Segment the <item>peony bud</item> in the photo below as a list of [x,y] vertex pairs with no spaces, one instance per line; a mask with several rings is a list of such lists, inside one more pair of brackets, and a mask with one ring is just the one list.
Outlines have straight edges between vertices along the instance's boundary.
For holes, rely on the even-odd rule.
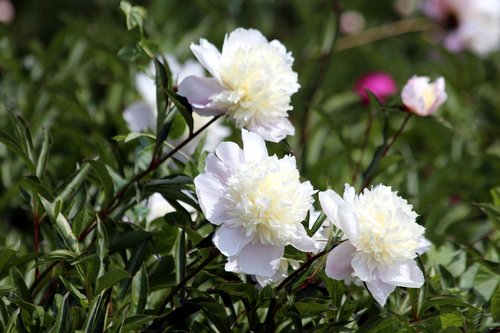
[[374,94],[379,101],[383,103],[388,97],[395,94],[397,90],[396,84],[393,78],[389,74],[382,72],[371,72],[359,78],[355,84],[355,88],[354,89],[361,98],[363,104],[367,105],[369,102],[369,97],[366,91],[367,90]]
[[436,79],[433,83],[430,83],[430,78],[423,76],[421,77],[417,76],[413,76],[406,84],[403,88],[401,95],[403,103],[407,110],[419,116],[427,116],[435,112],[439,106],[441,106],[447,99],[447,95],[445,89],[445,83],[444,78],[440,77]]

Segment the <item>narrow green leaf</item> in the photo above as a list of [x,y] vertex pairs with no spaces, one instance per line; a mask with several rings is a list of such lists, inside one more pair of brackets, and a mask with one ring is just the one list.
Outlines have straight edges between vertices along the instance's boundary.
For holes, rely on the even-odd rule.
[[67,201],[79,188],[80,186],[86,178],[92,167],[88,164],[83,164],[80,168],[75,174],[70,177],[71,181],[65,186],[61,192],[57,197],[56,200],[60,200],[63,202]]
[[24,277],[21,274],[18,269],[14,267],[10,271],[10,276],[11,282],[14,287],[16,291],[16,293],[20,298],[26,302],[33,304],[34,303],[33,298],[29,290],[24,281]]
[[135,309],[134,313],[138,315],[143,314],[146,306],[147,300],[149,293],[149,283],[146,269],[144,265],[142,265],[141,268],[133,278],[132,281],[132,304],[134,305]]
[[84,333],[100,333],[104,331],[107,306],[111,292],[107,290],[103,291],[93,300],[84,324],[83,329]]
[[18,155],[26,164],[32,173],[35,173],[36,169],[33,163],[22,147],[17,144],[15,139],[10,136],[4,132],[0,130],[0,142],[1,142],[6,145],[6,147],[10,149]]
[[187,99],[183,96],[181,96],[176,93],[172,90],[171,89],[167,89],[166,91],[171,100],[184,119],[189,129],[189,133],[192,134],[193,132],[193,126],[194,122],[192,114],[193,112],[192,106],[189,103]]
[[60,213],[56,214],[54,205],[41,196],[39,194],[39,198],[48,216],[54,227],[57,231],[66,247],[73,252],[78,255],[80,252],[77,239],[73,233],[71,227],[69,223],[64,216]]
[[108,268],[109,260],[108,253],[109,245],[108,236],[105,228],[102,222],[97,215],[97,224],[98,246],[98,254],[100,261],[100,266],[98,274],[98,278],[104,275]]
[[1,249],[0,252],[0,278],[4,278],[2,277],[7,274],[11,266],[10,263],[15,257],[17,251],[10,249]]
[[66,322],[68,314],[68,310],[69,306],[68,299],[69,293],[66,293],[64,297],[59,296],[61,295],[56,295],[55,297],[56,305],[57,309],[56,322],[53,332],[56,333],[63,333],[67,332],[66,327]]
[[177,284],[184,279],[186,271],[186,237],[185,230],[181,228],[181,231],[177,240],[175,253],[176,271],[176,278]]
[[76,257],[75,253],[71,251],[67,250],[59,249],[61,250],[56,250],[49,253],[41,257],[38,261],[38,265],[42,265],[53,261],[71,261],[75,259]]
[[71,283],[67,280],[60,276],[59,278],[66,288],[77,301],[78,299],[78,301],[82,307],[86,308],[89,306],[89,302],[87,297],[82,293]]
[[43,130],[43,137],[42,146],[40,152],[38,156],[36,168],[36,175],[38,178],[42,178],[44,174],[47,163],[49,151],[50,144],[51,144],[49,135],[48,134],[46,130]]
[[100,161],[96,160],[88,160],[85,162],[89,163],[96,173],[99,179],[104,190],[105,195],[104,206],[106,207],[109,205],[114,194],[114,186],[113,181],[105,164]]
[[130,274],[126,271],[122,269],[118,268],[114,268],[107,272],[102,276],[98,278],[95,293],[97,294],[102,292],[102,291],[111,287],[116,283],[124,279],[128,279],[130,278]]

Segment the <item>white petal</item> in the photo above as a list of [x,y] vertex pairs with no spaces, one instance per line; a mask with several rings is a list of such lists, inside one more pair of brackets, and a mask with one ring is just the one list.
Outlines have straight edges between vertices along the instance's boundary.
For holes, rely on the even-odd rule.
[[358,251],[353,254],[352,262],[351,260],[351,265],[354,271],[361,280],[366,282],[373,281],[378,279],[374,273],[374,268],[370,267],[369,263],[369,259],[367,255],[359,251]]
[[326,190],[328,191],[320,192],[318,195],[321,207],[327,217],[335,226],[339,228],[339,226],[337,223],[338,218],[337,215],[338,207],[344,204],[343,200],[335,191],[331,190]]
[[421,271],[414,260],[410,260],[405,263],[391,267],[384,271],[379,273],[380,279],[387,283],[397,286],[412,288],[420,288],[425,281],[424,277]]
[[218,80],[220,81],[219,77],[218,68],[220,60],[221,54],[217,48],[212,44],[205,39],[200,39],[200,44],[198,45],[192,43],[190,47],[193,53],[201,64],[205,67],[210,74]]
[[264,157],[268,156],[267,148],[263,139],[260,135],[242,129],[243,151],[244,151],[245,161],[259,160]]
[[150,107],[154,107],[156,113],[156,85],[154,81],[154,65],[152,62],[149,67],[148,72],[150,72],[150,76],[144,73],[139,73],[135,75],[135,85],[137,90],[143,99]]
[[429,250],[431,246],[432,245],[430,241],[425,238],[426,237],[421,236],[418,241],[419,243],[417,250],[416,248],[416,253],[419,255],[421,255]]
[[355,213],[346,206],[341,206],[337,213],[338,217],[337,224],[339,228],[343,231],[346,236],[352,243],[356,241],[358,237],[359,233],[359,222]]
[[232,256],[236,255],[240,252],[241,248],[250,242],[251,238],[246,236],[244,228],[232,228],[225,225],[222,225],[216,232],[213,238],[213,242],[218,249],[226,256]]
[[197,176],[194,180],[197,195],[200,206],[206,218],[212,223],[218,225],[223,222],[223,216],[225,212],[224,206],[221,201],[224,192],[224,188],[214,175],[206,173],[204,173]]
[[205,172],[210,173],[217,177],[221,184],[225,184],[227,180],[231,175],[232,174],[224,164],[217,156],[213,154],[209,154],[206,159],[205,164]]
[[379,280],[375,281],[366,283],[368,289],[376,301],[382,306],[384,306],[389,295],[395,288],[395,286],[385,283]]
[[[225,169],[228,174],[232,174],[239,166],[244,160],[244,156],[243,152],[237,144],[233,142],[223,142],[216,148],[215,152],[217,156],[223,163]],[[211,171],[206,169],[206,173]]]
[[295,129],[289,120],[285,117],[281,117],[277,118],[267,119],[262,120],[258,119],[254,119],[245,127],[263,137],[266,141],[275,142],[279,142],[287,136],[295,134]]
[[296,238],[290,241],[289,243],[297,249],[304,252],[311,252],[316,250],[316,246],[314,240],[308,236],[306,231],[302,224],[298,224],[297,227],[297,231]]
[[232,53],[239,48],[244,47],[251,47],[255,45],[262,44],[267,44],[267,40],[259,30],[251,29],[237,28],[228,35],[226,35],[223,46],[222,53],[225,56]]
[[141,102],[136,102],[126,108],[123,114],[125,120],[129,129],[134,132],[139,132],[144,131],[148,129],[154,129],[156,125],[156,113],[147,103]]
[[225,111],[214,107],[211,103],[213,99],[210,98],[222,92],[223,89],[215,78],[209,78],[193,76],[187,76],[179,85],[178,90],[178,94],[187,98],[189,102],[197,112],[201,115],[217,115]]
[[328,255],[325,270],[326,275],[334,279],[338,280],[342,280],[349,279],[353,273],[353,269],[351,265],[352,257],[356,249],[347,240],[334,248]]
[[239,255],[228,258],[228,262],[225,270],[257,275],[264,277],[272,277],[278,268],[282,257],[284,253],[284,247],[249,243],[241,249]]

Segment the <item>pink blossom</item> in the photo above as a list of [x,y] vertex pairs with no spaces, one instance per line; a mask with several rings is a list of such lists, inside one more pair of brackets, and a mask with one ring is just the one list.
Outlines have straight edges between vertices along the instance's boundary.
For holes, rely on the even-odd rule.
[[366,91],[368,90],[372,93],[377,97],[379,101],[383,103],[388,97],[395,94],[397,90],[397,86],[393,78],[389,74],[382,72],[373,72],[366,74],[357,80],[354,90],[361,97],[362,101],[365,105],[369,104],[369,97]]

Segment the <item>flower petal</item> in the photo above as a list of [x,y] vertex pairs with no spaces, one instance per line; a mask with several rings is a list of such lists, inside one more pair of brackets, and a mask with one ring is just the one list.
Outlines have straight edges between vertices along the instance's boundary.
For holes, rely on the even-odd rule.
[[192,43],[190,47],[193,53],[200,63],[206,68],[209,73],[219,81],[220,81],[218,70],[221,54],[217,48],[212,44],[205,39],[200,39],[199,45]]
[[213,224],[220,225],[224,220],[224,216],[225,211],[224,206],[221,201],[224,192],[224,188],[214,175],[207,173],[202,173],[195,178],[194,182],[199,203],[202,210],[206,218]]
[[260,44],[265,44],[269,41],[265,38],[259,30],[251,29],[237,28],[228,35],[226,35],[223,46],[222,51],[222,55],[225,56],[232,54],[236,50],[243,47],[248,48]]
[[141,102],[136,102],[127,107],[124,111],[123,117],[126,122],[129,129],[134,132],[139,132],[144,131],[148,129],[154,129],[156,125],[156,113],[147,103]]
[[289,120],[285,117],[279,117],[277,118],[255,119],[245,126],[250,130],[258,134],[263,137],[266,141],[274,142],[278,142],[285,138],[286,136],[295,134],[295,129]]
[[242,129],[243,151],[244,151],[245,161],[259,160],[264,157],[268,156],[267,148],[263,139],[260,135]]
[[402,264],[391,267],[382,272],[379,272],[380,279],[387,283],[397,286],[412,288],[420,288],[425,281],[424,277],[421,271],[414,260],[409,260]]
[[419,244],[417,250],[416,248],[416,253],[419,255],[421,255],[429,250],[431,245],[431,242],[423,236],[421,236],[418,240]]
[[369,282],[373,281],[378,279],[374,273],[374,267],[369,266],[369,259],[367,255],[362,252],[358,251],[354,253],[351,263],[352,267],[354,271],[362,281]]
[[338,212],[338,220],[337,224],[339,228],[343,231],[346,236],[351,242],[355,242],[357,240],[359,233],[359,223],[356,214],[351,210],[345,207],[341,206]]
[[241,228],[234,228],[224,225],[222,225],[216,232],[213,238],[213,243],[224,255],[229,256],[233,256],[238,254],[242,248],[251,241],[251,237],[245,236],[245,229],[240,227]]
[[395,286],[391,285],[379,280],[375,280],[377,281],[368,282],[366,283],[367,287],[371,294],[378,303],[382,306],[384,306],[389,295],[395,288]]
[[337,227],[340,228],[337,221],[338,219],[337,215],[338,207],[344,204],[343,200],[335,191],[331,190],[326,190],[328,191],[320,192],[318,195],[321,207],[329,220]]
[[[228,173],[233,173],[239,166],[244,160],[244,154],[237,144],[233,142],[223,142],[216,148],[215,152],[217,156],[223,163],[224,167]],[[210,170],[206,169],[205,172],[210,172]]]
[[313,239],[307,235],[307,233],[303,225],[298,223],[297,228],[296,238],[290,241],[289,243],[297,249],[304,252],[311,252],[316,250],[316,245]]
[[189,102],[197,112],[201,115],[216,115],[225,112],[212,105],[211,97],[220,93],[224,90],[223,89],[215,78],[210,78],[200,77],[194,76],[187,76],[179,85],[178,90],[178,94],[187,98]]
[[282,257],[284,253],[284,247],[280,246],[276,246],[259,244],[254,244],[250,243],[241,249],[239,255],[235,256],[229,257],[225,268],[227,271],[242,272],[242,273],[258,275],[264,277],[272,277],[278,268]]
[[333,279],[340,280],[345,280],[350,278],[353,271],[351,264],[353,254],[357,249],[347,241],[346,241],[333,248],[327,256],[327,260],[325,270],[326,275]]

